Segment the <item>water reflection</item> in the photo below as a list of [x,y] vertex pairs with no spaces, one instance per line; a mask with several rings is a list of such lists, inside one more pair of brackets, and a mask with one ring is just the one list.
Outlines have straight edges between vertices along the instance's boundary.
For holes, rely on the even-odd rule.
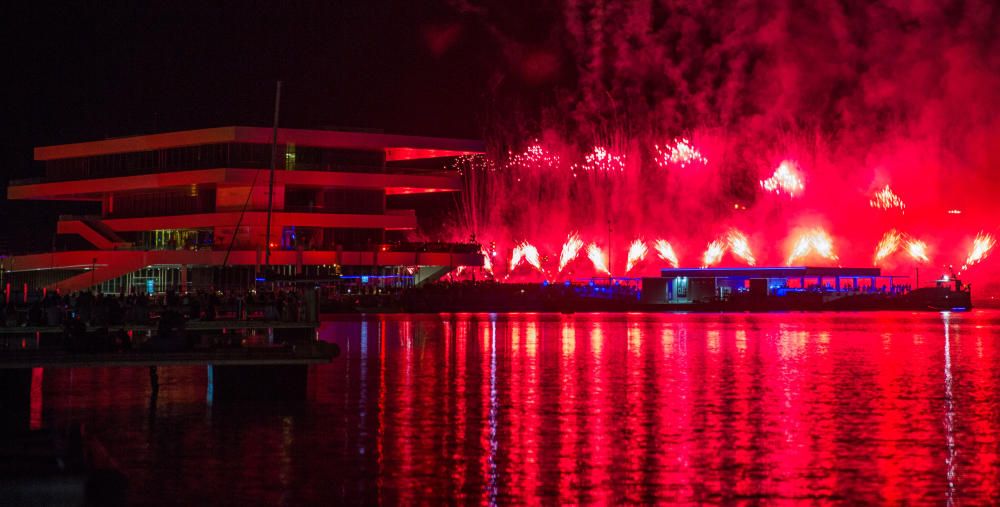
[[947,495],[947,502],[949,506],[954,504],[956,471],[957,466],[955,452],[954,422],[955,414],[952,387],[953,381],[951,363],[950,312],[943,312],[942,316],[944,327],[944,385],[945,389],[944,404],[944,422],[948,453],[946,459],[946,466],[948,486]]
[[337,503],[521,503],[543,498],[552,503],[691,503],[799,501],[873,503],[989,503],[997,499],[1000,368],[1000,313],[975,312],[967,314],[580,315],[484,314],[368,317],[326,322],[320,336],[341,345],[344,356],[310,373],[310,400],[302,406],[210,407],[206,416],[204,368],[163,369],[155,427],[144,410],[149,395],[146,370],[46,370],[38,404],[42,423],[78,420],[106,436],[111,450],[147,502]]

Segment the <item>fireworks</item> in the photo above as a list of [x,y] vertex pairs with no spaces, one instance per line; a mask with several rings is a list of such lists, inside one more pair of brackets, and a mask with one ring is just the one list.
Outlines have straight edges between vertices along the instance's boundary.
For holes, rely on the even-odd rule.
[[801,176],[799,174],[797,166],[794,162],[786,160],[782,162],[770,178],[760,181],[761,187],[767,191],[780,194],[785,193],[792,197],[796,196],[803,191],[804,187]]
[[514,247],[510,263],[509,271],[512,272],[522,261],[532,266],[538,271],[542,271],[539,253],[536,247],[525,241]]
[[678,258],[671,244],[663,239],[659,239],[654,244],[654,248],[658,254],[659,258],[670,263],[672,267],[677,268],[679,264]]
[[730,229],[727,234],[727,242],[729,247],[733,254],[742,259],[750,266],[754,266],[756,262],[749,245],[747,237],[741,232],[735,229]]
[[877,245],[874,256],[874,264],[877,265],[883,261],[884,259],[898,250],[903,236],[893,228],[885,233]]
[[665,144],[664,146],[654,145],[656,153],[656,163],[662,169],[672,165],[677,165],[683,168],[691,164],[696,163],[707,164],[708,160],[695,148],[694,148],[686,138],[675,139],[673,145]]
[[887,184],[884,188],[875,193],[873,197],[869,200],[871,208],[885,210],[897,209],[901,212],[905,210],[905,204],[898,195],[894,193]]
[[559,261],[558,271],[562,271],[569,263],[578,257],[580,251],[584,244],[576,232],[569,234],[569,235],[566,241],[562,246]]
[[606,274],[610,274],[604,253],[595,243],[591,243],[587,248],[587,256],[594,266],[595,271]]
[[647,256],[648,249],[645,243],[642,239],[636,239],[630,246],[628,251],[626,271],[627,273]]
[[573,169],[581,168],[588,172],[615,173],[620,173],[624,171],[624,156],[613,153],[605,147],[595,146],[592,152],[586,155],[582,164],[574,164]]
[[527,167],[539,169],[552,169],[557,168],[560,164],[560,157],[556,154],[548,151],[536,140],[533,144],[529,145],[523,152],[515,154],[508,151],[508,160],[504,167],[509,168],[514,166]]
[[715,240],[708,245],[703,255],[703,267],[709,267],[719,262],[725,252],[725,246],[720,240]]
[[973,243],[973,246],[962,268],[964,270],[980,262],[986,258],[996,242],[992,235],[981,231],[976,237]]
[[928,262],[929,258],[927,254],[927,246],[925,242],[912,238],[906,241],[906,250],[910,257],[919,262]]
[[837,260],[837,256],[833,253],[833,244],[829,235],[822,228],[815,228],[802,233],[798,238],[792,251],[787,260],[786,264],[790,266],[812,253],[828,260]]
[[492,275],[493,273],[493,268],[491,255],[481,248],[480,253],[483,258],[483,267],[482,265],[483,270]]
[[928,248],[925,242],[909,236],[894,229],[890,229],[883,236],[877,245],[875,251],[873,263],[877,266],[894,253],[901,250],[905,251],[913,260],[920,262],[929,262],[929,257],[927,251]]

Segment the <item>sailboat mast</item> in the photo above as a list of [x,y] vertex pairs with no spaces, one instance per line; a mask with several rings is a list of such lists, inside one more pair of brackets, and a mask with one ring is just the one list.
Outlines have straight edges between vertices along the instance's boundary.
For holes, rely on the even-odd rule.
[[271,244],[271,228],[273,205],[274,181],[277,157],[277,142],[279,115],[281,89],[282,81],[277,81],[274,105],[274,111],[271,152],[270,169],[268,192],[268,201],[266,218],[265,259],[265,266],[270,268]]

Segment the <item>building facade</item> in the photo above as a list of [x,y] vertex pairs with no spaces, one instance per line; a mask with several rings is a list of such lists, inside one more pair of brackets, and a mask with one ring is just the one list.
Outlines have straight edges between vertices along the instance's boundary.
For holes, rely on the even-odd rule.
[[[59,217],[56,251],[2,258],[0,266],[6,291],[44,288],[66,292],[96,287],[108,292],[211,288],[251,285],[261,274],[330,277],[410,277],[416,283],[439,276],[458,266],[480,266],[482,261],[477,245],[405,242],[407,232],[417,228],[417,210],[391,206],[392,196],[462,191],[461,175],[447,167],[450,158],[483,152],[479,141],[320,130],[278,129],[273,192],[270,183],[272,128],[222,127],[35,148],[34,158],[45,167],[42,179],[13,181],[8,188],[8,199],[90,201],[100,214]],[[268,260],[267,237],[270,241],[270,270],[260,269]]]

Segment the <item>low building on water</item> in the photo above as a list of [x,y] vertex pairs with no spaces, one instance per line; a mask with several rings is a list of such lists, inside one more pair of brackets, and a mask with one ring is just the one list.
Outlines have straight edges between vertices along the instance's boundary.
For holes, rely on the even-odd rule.
[[787,267],[688,268],[662,268],[660,277],[643,278],[642,283],[642,302],[656,304],[679,304],[729,300],[738,295],[754,298],[778,297],[804,292],[823,293],[833,298],[862,293],[880,292],[889,294],[900,292],[909,287],[905,284],[908,277],[883,275],[880,268],[824,267],[793,266]]

